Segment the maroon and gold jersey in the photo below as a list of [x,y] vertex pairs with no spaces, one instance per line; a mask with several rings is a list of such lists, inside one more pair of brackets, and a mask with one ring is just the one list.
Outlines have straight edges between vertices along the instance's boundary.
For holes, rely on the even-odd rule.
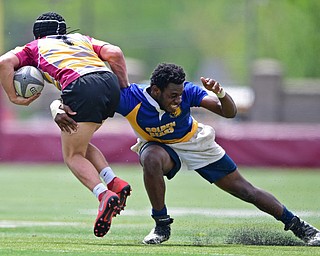
[[20,63],[19,67],[29,65],[34,66],[44,73],[44,75],[49,81],[52,76],[52,81],[58,89],[62,89],[82,75],[94,72],[103,71],[111,71],[100,57],[100,49],[107,43],[90,37],[77,33],[66,35],[66,39],[72,43],[71,45],[64,42],[64,39],[56,35],[44,37],[31,42],[22,47],[18,47],[11,51],[19,58]]

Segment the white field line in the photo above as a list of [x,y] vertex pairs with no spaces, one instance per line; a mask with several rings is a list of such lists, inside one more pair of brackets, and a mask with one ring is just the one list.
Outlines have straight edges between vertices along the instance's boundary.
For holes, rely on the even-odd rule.
[[0,220],[0,228],[10,228],[25,227],[44,226],[76,226],[83,225],[83,223],[78,222],[54,222],[36,221],[24,221],[6,220]]
[[[261,211],[253,209],[254,210],[240,209],[224,209],[202,208],[168,208],[168,214],[175,216],[188,216],[193,215],[211,217],[231,218],[240,217],[240,218],[255,217],[267,216],[267,214]],[[141,210],[136,210],[126,209],[120,213],[121,215],[128,216],[140,216],[149,215],[151,211],[148,207],[147,209]],[[294,215],[295,214],[301,217],[320,217],[320,211],[294,211]],[[94,209],[84,209],[79,211],[80,214],[89,215],[95,215],[98,211]]]
[[[171,216],[188,216],[193,215],[220,218],[242,218],[268,216],[267,214],[258,210],[234,209],[223,209],[201,208],[169,208],[168,211]],[[24,221],[4,220],[0,220],[0,228],[14,228],[21,227],[44,226],[77,226],[86,225],[85,223],[77,222],[56,222],[34,221]],[[150,209],[136,210],[127,209],[121,212],[121,216],[150,216]],[[320,211],[295,211],[294,213],[303,218],[308,217],[320,217]],[[79,214],[96,216],[97,209],[82,209],[84,210],[79,210]]]

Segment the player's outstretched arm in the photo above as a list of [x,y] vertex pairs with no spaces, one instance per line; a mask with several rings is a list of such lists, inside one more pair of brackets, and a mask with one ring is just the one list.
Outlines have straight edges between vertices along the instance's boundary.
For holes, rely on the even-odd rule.
[[224,90],[220,83],[214,80],[215,79],[200,77],[201,81],[203,85],[207,90],[211,91],[217,95],[217,97],[211,96],[209,95],[204,97],[200,105],[205,108],[221,116],[228,118],[232,118],[236,116],[237,110],[236,106],[231,96],[227,93]]

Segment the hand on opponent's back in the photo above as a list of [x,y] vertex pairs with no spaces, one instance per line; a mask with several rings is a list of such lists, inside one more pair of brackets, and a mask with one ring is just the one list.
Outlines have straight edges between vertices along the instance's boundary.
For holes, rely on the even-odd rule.
[[69,116],[72,115],[76,115],[77,113],[73,111],[72,110],[69,106],[66,105],[61,103],[59,106],[51,106],[51,110],[55,121],[61,130],[61,131],[70,133],[77,132],[78,125],[76,121],[75,121]]

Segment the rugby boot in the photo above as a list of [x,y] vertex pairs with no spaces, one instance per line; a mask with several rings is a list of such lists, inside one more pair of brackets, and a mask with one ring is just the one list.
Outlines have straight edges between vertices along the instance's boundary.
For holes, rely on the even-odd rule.
[[298,217],[294,216],[291,221],[291,222],[286,225],[285,226],[284,230],[291,230],[294,234],[295,236],[299,238],[303,241],[308,245],[313,246],[320,246],[320,231],[316,228],[306,222],[302,220]]
[[110,190],[105,190],[107,191],[103,192],[102,196],[98,210],[98,214],[95,223],[94,228],[94,232],[95,236],[100,237],[104,237],[102,236],[106,235],[110,228],[112,219],[117,213],[120,201],[119,198],[116,193],[115,193]]
[[143,243],[146,244],[159,244],[166,241],[170,238],[171,233],[171,229],[170,224],[174,223],[173,222],[173,220],[169,215],[165,215],[163,216],[152,216],[156,223],[155,229],[154,227],[149,234],[144,238]]
[[120,211],[123,210],[126,205],[126,201],[128,196],[130,196],[131,192],[131,186],[125,181],[117,177],[115,177],[110,184],[110,186],[108,183],[108,189],[109,189],[118,195],[120,201],[118,209],[117,214],[120,214]]

